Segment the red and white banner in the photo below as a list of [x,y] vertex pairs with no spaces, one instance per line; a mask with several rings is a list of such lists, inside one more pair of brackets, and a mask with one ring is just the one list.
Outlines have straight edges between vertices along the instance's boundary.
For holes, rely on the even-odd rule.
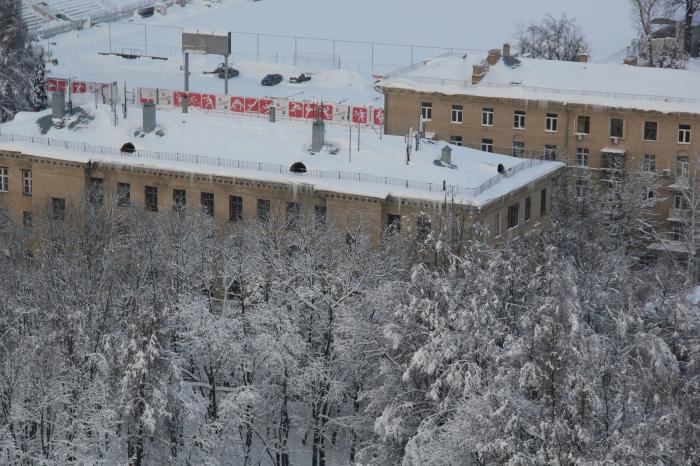
[[46,88],[48,92],[53,92],[60,91],[67,92],[70,84],[70,92],[76,94],[83,94],[87,93],[94,94],[95,92],[99,92],[106,88],[109,88],[109,83],[105,83],[89,82],[56,78],[47,78],[46,83]]
[[159,105],[181,107],[183,96],[188,95],[188,108],[212,111],[262,115],[268,115],[271,108],[275,108],[276,115],[280,118],[300,119],[305,120],[320,118],[326,121],[378,127],[384,125],[384,109],[367,106],[350,106],[342,104],[324,102],[320,103],[305,101],[290,101],[286,99],[264,98],[201,93],[148,88],[137,88],[137,101],[141,104],[153,102]]

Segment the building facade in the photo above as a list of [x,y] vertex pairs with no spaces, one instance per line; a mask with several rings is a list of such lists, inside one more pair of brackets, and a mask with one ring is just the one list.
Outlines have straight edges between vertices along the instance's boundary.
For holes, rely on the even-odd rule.
[[39,216],[61,220],[71,206],[80,206],[86,199],[99,202],[114,202],[118,208],[137,206],[153,212],[168,211],[188,206],[199,208],[221,226],[274,218],[289,222],[299,215],[313,216],[329,223],[350,229],[359,225],[372,242],[377,243],[388,227],[419,239],[442,227],[448,217],[462,224],[480,223],[488,226],[487,241],[495,242],[525,234],[546,221],[560,169],[552,171],[524,186],[502,195],[479,207],[418,197],[385,198],[320,190],[309,184],[264,181],[248,178],[198,174],[170,169],[149,168],[120,163],[79,162],[0,149],[0,216],[31,228],[33,219]]

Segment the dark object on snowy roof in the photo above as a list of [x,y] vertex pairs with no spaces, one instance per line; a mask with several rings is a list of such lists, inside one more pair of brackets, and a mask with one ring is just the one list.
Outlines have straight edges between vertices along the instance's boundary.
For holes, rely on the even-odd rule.
[[505,169],[504,165],[499,163],[497,167],[497,170],[499,174],[503,174],[505,173]]
[[136,150],[134,144],[130,142],[126,142],[128,143],[123,144],[121,148],[121,152],[126,153],[134,153]]
[[513,56],[508,56],[510,57],[503,57],[503,63],[507,66],[511,68],[516,68],[520,66],[521,62],[518,58]]
[[311,76],[309,76],[303,73],[302,72],[299,76],[295,77],[290,77],[289,80],[290,83],[301,83],[306,82],[311,80]]
[[306,173],[307,171],[306,166],[301,162],[295,162],[290,168],[290,172],[295,173]]
[[147,7],[139,9],[138,12],[139,16],[143,18],[152,17],[155,11],[155,7],[151,6],[152,7]]
[[283,78],[284,77],[280,74],[268,74],[262,79],[261,84],[264,86],[273,86],[278,84],[282,82]]

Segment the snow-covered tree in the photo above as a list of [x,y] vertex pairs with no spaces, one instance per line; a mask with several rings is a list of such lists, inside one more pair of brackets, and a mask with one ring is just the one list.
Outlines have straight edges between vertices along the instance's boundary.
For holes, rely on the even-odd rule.
[[534,22],[528,25],[518,25],[517,30],[517,42],[520,53],[525,56],[550,60],[576,61],[579,56],[590,53],[590,47],[584,35],[574,19],[570,19],[564,14],[559,19],[548,14],[539,22]]

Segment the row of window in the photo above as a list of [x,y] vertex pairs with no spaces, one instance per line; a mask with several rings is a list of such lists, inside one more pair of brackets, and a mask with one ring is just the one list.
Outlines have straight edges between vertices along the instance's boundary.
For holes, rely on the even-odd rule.
[[[623,118],[610,118],[609,137],[621,139],[624,137],[624,128],[625,124]],[[658,121],[645,121],[643,131],[643,141],[658,141]],[[678,144],[691,144],[691,124],[678,124],[677,140]],[[589,116],[577,116],[576,129],[576,134],[587,135],[591,134],[591,121]],[[546,132],[558,133],[558,113],[546,113],[545,117],[544,128]],[[513,112],[513,129],[525,130],[527,111],[517,110]],[[494,108],[484,107],[481,114],[481,125],[489,127],[494,125]],[[463,124],[464,112],[463,105],[452,105],[451,122],[455,124]],[[421,102],[421,116],[424,121],[432,121],[432,102]]]
[[[31,170],[21,170],[22,174],[23,190],[23,194],[30,196],[32,195],[32,174]],[[5,192],[9,191],[9,172],[8,168],[4,167],[0,167],[0,192]]]
[[[509,206],[507,212],[507,229],[509,230],[518,227],[520,223],[520,201]],[[529,195],[524,201],[524,222],[530,222],[532,215],[532,200]],[[546,215],[547,210],[547,192],[546,188],[540,191],[540,216]],[[501,213],[496,211],[495,218],[495,237],[498,238],[502,236]]]

